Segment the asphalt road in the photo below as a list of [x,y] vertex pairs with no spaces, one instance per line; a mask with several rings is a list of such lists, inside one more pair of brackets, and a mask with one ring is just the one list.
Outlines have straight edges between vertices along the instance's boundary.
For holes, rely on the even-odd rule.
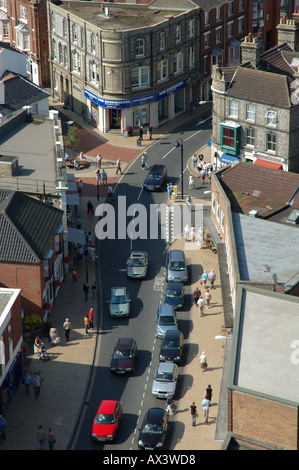
[[[89,389],[75,438],[74,448],[82,450],[110,449],[117,450],[136,450],[138,441],[138,429],[147,410],[154,406],[165,408],[165,401],[157,399],[151,393],[153,375],[159,360],[159,352],[161,341],[155,337],[155,314],[165,292],[165,256],[167,249],[167,239],[150,239],[150,218],[147,210],[147,238],[134,240],[125,233],[129,222],[133,223],[127,233],[145,230],[141,225],[138,210],[133,211],[131,216],[125,218],[126,210],[133,204],[140,204],[148,209],[150,204],[161,204],[167,201],[166,189],[160,193],[149,193],[143,190],[142,186],[147,170],[142,171],[140,158],[131,163],[117,185],[115,193],[115,201],[110,207],[111,216],[108,221],[109,225],[109,238],[114,231],[113,221],[115,221],[115,239],[106,239],[98,242],[99,272],[99,336],[94,368]],[[181,152],[173,146],[179,137],[184,141],[184,169],[189,158],[209,140],[211,133],[211,119],[207,116],[189,122],[184,127],[153,144],[147,151],[150,166],[155,163],[166,164],[168,171],[168,180],[177,185],[180,178],[181,168]],[[124,414],[117,438],[112,446],[92,442],[90,438],[91,424],[101,399],[116,399],[122,403]],[[118,337],[129,336],[137,340],[138,352],[134,375],[130,376],[116,376],[110,373],[110,362],[113,349]],[[108,313],[107,301],[109,291],[112,286],[127,286],[131,300],[131,316],[126,319],[111,319]],[[143,249],[149,253],[149,269],[147,279],[143,281],[126,279],[126,261],[130,249]],[[186,285],[186,308],[177,314],[179,328],[183,332],[187,349],[189,326],[189,307],[192,294]],[[180,431],[175,425],[175,417],[171,417],[169,436],[165,448],[172,449],[171,443],[178,439]],[[180,391],[184,386],[184,376],[180,374],[175,398],[179,398]],[[188,176],[186,171],[184,177],[185,194],[188,194]],[[117,196],[125,196],[121,203]],[[179,370],[183,371],[184,359]],[[180,183],[177,191],[180,195]]]

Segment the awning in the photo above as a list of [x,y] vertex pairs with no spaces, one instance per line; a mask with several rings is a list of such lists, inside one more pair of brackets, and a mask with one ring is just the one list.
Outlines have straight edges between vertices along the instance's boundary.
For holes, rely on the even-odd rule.
[[265,160],[259,159],[257,159],[254,163],[258,165],[267,167],[275,169],[282,170],[283,168],[282,164],[277,163]]
[[75,193],[68,193],[67,191],[66,196],[66,204],[72,206],[78,206],[79,204],[79,196],[77,192]]
[[84,246],[86,245],[86,238],[84,230],[68,227],[68,242],[76,243],[80,244]]
[[239,162],[240,158],[237,156],[232,155],[225,153],[224,152],[220,158],[220,162],[228,164],[233,163]]

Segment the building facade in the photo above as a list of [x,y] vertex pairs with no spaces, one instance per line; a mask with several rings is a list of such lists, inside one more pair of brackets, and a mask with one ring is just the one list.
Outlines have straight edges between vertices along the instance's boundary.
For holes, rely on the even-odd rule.
[[[129,5],[119,4],[111,6],[87,2],[48,2],[48,23],[50,54],[50,70],[53,95],[104,132],[111,130],[137,129],[141,126],[146,127],[150,124],[155,128],[189,110],[189,106],[201,100],[208,100],[210,96],[210,63],[225,63],[230,57],[234,64],[239,61],[239,39],[247,33],[247,24],[240,19],[245,15],[247,2],[215,2],[220,5],[216,9],[211,2],[185,3],[181,9],[171,6],[167,8],[157,1],[147,5]],[[231,19],[230,38],[234,43],[227,47],[223,45],[227,43],[226,23],[228,15]],[[237,27],[239,23],[238,34],[234,37]],[[233,5],[231,15],[229,5]]]

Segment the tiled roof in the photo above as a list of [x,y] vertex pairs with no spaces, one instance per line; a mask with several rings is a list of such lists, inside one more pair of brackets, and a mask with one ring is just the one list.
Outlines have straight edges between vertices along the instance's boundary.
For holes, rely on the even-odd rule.
[[0,262],[4,262],[34,264],[39,264],[44,258],[47,252],[50,242],[54,235],[60,223],[63,212],[47,204],[41,202],[20,192],[0,190]]
[[239,66],[227,91],[227,95],[239,99],[258,102],[273,105],[279,107],[288,108],[290,105],[290,101],[288,81],[287,76],[253,69],[245,68]]
[[287,75],[288,77],[292,78],[295,70],[291,65],[293,58],[299,58],[299,52],[295,52],[288,43],[284,43],[279,45],[272,48],[261,55],[260,63],[260,67],[267,71],[279,74]]
[[0,104],[0,112],[3,116],[19,110],[24,106],[28,106],[41,100],[49,96],[49,93],[46,92],[21,76],[15,76],[4,81],[5,99],[5,104]]
[[[221,174],[221,183],[224,189],[241,193],[248,193],[249,196],[254,196],[257,204],[260,198],[277,201],[279,206],[283,207],[289,202],[296,192],[299,187],[299,174],[270,168],[244,162],[241,162],[224,170]],[[299,198],[297,193],[292,207],[299,210]]]

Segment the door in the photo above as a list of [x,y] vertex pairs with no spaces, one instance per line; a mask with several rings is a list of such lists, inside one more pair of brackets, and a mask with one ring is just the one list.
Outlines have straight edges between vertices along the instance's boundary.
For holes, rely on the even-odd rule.
[[115,109],[111,109],[109,110],[110,122],[110,129],[121,129],[121,110]]

